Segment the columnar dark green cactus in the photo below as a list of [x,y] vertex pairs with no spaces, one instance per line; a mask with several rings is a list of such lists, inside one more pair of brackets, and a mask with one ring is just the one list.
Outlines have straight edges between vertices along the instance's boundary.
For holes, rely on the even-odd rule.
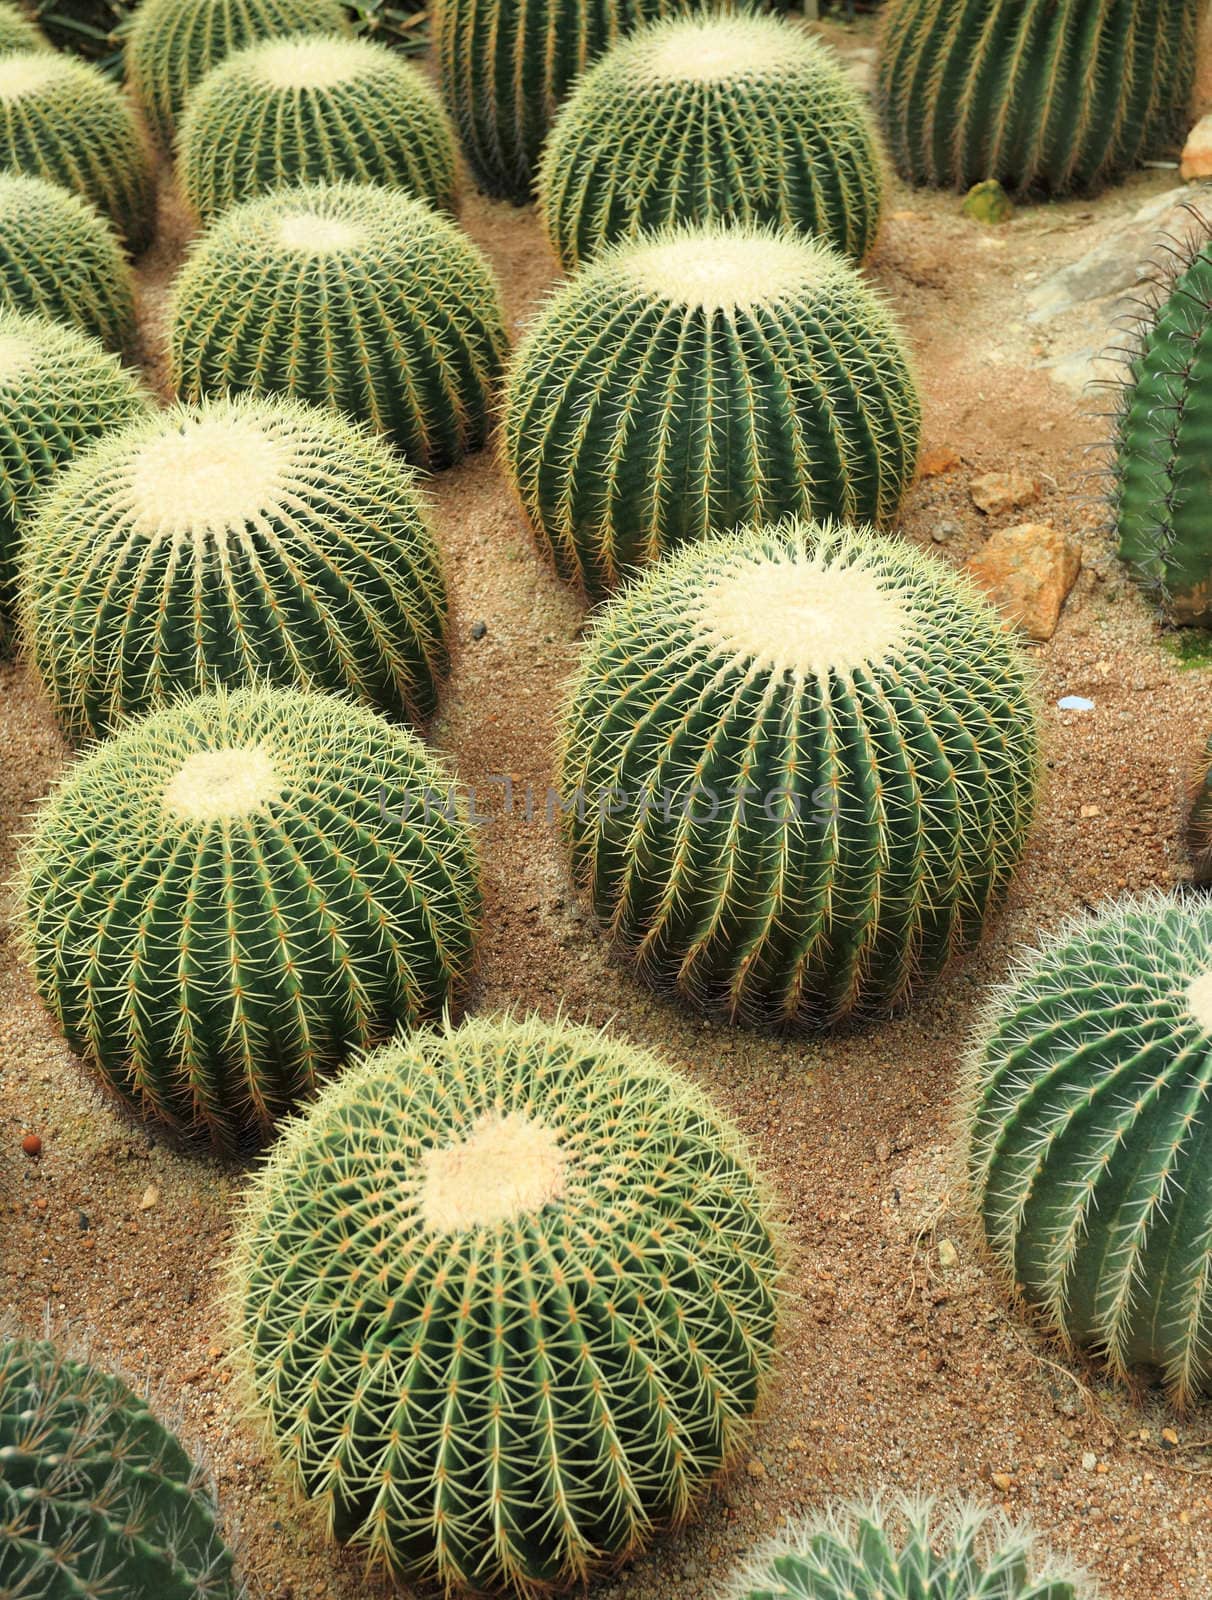
[[886,1014],[978,934],[1021,855],[1037,789],[1037,728],[1028,666],[993,610],[964,579],[910,547],[867,531],[789,523],[718,538],[671,556],[601,609],[588,634],[564,711],[558,781],[573,869],[610,934],[644,977],[712,1014],[771,1025],[831,1025],[847,1017]]
[[467,828],[446,809],[447,780],[414,735],[367,710],[325,695],[259,688],[179,701],[134,724],[75,764],[39,812],[20,860],[24,939],[39,992],[70,1043],[112,1090],[142,1113],[225,1150],[263,1141],[277,1120],[357,1050],[441,1013],[457,994],[470,964],[479,911],[477,868]]
[[1112,458],[1112,501],[1121,557],[1171,621],[1184,624],[1212,625],[1212,543],[1208,530],[1207,461],[1212,442],[1212,387],[1206,367],[1212,352],[1212,245],[1205,235],[1179,256],[1156,290],[1153,306],[1139,326],[1125,370]]
[[33,498],[78,451],[113,429],[120,428],[151,407],[150,398],[133,375],[93,340],[72,328],[0,308],[0,620],[12,611],[19,520]]
[[1031,1534],[973,1505],[936,1506],[929,1501],[898,1497],[885,1504],[838,1506],[791,1537],[773,1543],[736,1582],[729,1600],[1082,1600],[1093,1595],[1085,1581],[1043,1552]]
[[306,33],[342,32],[348,26],[340,0],[140,0],[125,51],[128,82],[155,137],[166,150],[171,148],[188,98],[204,77],[229,55],[259,40]]
[[485,257],[456,225],[400,191],[347,183],[287,189],[234,208],[215,224],[196,247],[175,286],[170,323],[173,380],[179,394],[190,400],[231,389],[287,393],[338,409],[387,434],[410,461],[431,470],[451,465],[485,442],[494,393],[508,348],[497,284]]
[[334,1534],[404,1581],[527,1594],[567,1588],[644,1546],[656,1526],[682,1521],[733,1450],[772,1368],[778,1271],[770,1211],[741,1141],[693,1086],[635,1047],[565,1024],[490,1019],[392,1045],[349,1070],[280,1139],[253,1185],[233,1253],[244,1365],[275,1450],[299,1490],[316,1500]]
[[822,243],[799,235],[710,225],[676,230],[609,249],[556,291],[515,356],[506,383],[502,445],[519,500],[560,574],[597,599],[635,570],[682,543],[742,525],[797,514],[884,523],[894,516],[916,464],[921,410],[901,337],[884,306],[845,259]]
[[566,269],[601,250],[602,245],[668,225],[724,220],[802,229],[861,261],[874,243],[882,197],[882,173],[867,105],[835,56],[797,24],[772,17],[711,13],[657,22],[615,45],[585,76],[556,120],[539,169],[539,200],[548,239]]
[[187,202],[205,222],[235,203],[301,181],[343,179],[394,186],[446,210],[454,210],[458,190],[455,139],[436,91],[419,69],[386,46],[366,40],[317,35],[262,42],[232,56],[212,73],[192,97],[180,133],[180,180]]
[[256,682],[337,692],[424,723],[436,709],[437,683],[447,668],[445,591],[438,552],[413,475],[385,445],[331,414],[284,400],[239,398],[152,414],[107,437],[79,458],[43,497],[24,531],[19,605],[26,647],[64,729],[75,739],[106,732],[132,716],[184,695]]
[[1092,1349],[1120,1375],[1141,1367],[1158,1371],[1178,1402],[1212,1387],[1212,1292],[1207,1271],[1212,1230],[1212,1169],[1206,1108],[1212,1075],[1212,907],[1157,895],[1124,902],[1066,928],[1019,968],[993,1008],[970,1068],[967,1096],[968,1169],[972,1192],[992,1255],[1008,1286],[1073,1348]]
[[437,0],[435,27],[443,93],[470,166],[480,187],[489,194],[523,204],[530,200],[540,154],[557,107],[585,68],[623,33],[646,20],[694,9],[695,0]]
[[231,1554],[220,1534],[211,1489],[180,1444],[124,1382],[88,1364],[64,1357],[50,1343],[13,1337],[0,1341],[0,1595],[19,1600],[65,1600],[87,1596],[114,1596],[116,1600],[237,1600]]
[[134,278],[110,225],[77,195],[42,179],[0,172],[0,306],[76,325],[111,350],[123,350],[132,343],[135,326]]
[[11,53],[20,52],[46,51],[49,47],[49,41],[37,26],[16,5],[6,0],[0,7],[0,56],[6,56]]
[[133,253],[139,253],[150,243],[154,222],[154,184],[147,144],[123,95],[99,69],[87,63],[50,51],[21,50],[0,56],[0,169],[40,177],[76,192],[108,216]]
[[906,181],[963,189],[992,178],[1014,192],[1036,191],[1058,195],[1091,191],[1117,178],[1181,129],[1190,95],[1199,0],[889,0],[878,67],[878,98],[891,156]]

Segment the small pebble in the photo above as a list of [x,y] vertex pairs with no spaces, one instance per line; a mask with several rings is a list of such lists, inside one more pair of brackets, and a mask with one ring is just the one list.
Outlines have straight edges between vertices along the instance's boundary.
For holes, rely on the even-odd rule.
[[26,1135],[22,1141],[22,1148],[27,1157],[34,1158],[40,1156],[43,1146],[43,1140],[37,1135],[32,1133]]
[[1097,1465],[1097,1459],[1094,1453],[1087,1452],[1082,1455],[1081,1462],[1082,1469],[1087,1472],[1093,1472]]
[[488,630],[486,622],[482,620],[478,620],[472,626],[470,631],[472,639],[477,641],[486,636]]

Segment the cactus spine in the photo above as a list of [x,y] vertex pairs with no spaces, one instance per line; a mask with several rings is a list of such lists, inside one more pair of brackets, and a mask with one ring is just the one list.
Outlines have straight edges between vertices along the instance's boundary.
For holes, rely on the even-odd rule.
[[122,94],[96,67],[53,52],[27,50],[0,56],[0,169],[43,178],[80,194],[111,220],[133,254],[139,254],[151,241],[154,219],[154,190],[151,164],[145,141]]
[[1190,95],[1199,0],[889,0],[877,73],[879,101],[890,153],[906,181],[963,189],[992,178],[1011,191],[1062,194],[1090,192],[1117,178],[1177,132]]
[[1212,1387],[1212,1290],[1209,1286],[1209,1239],[1212,1234],[1212,1174],[1206,1106],[1212,1074],[1212,907],[1160,895],[1122,902],[1068,927],[1020,967],[994,1007],[970,1068],[968,1091],[968,1168],[973,1195],[994,1260],[1009,1285],[1072,1347],[1093,1349],[1120,1375],[1140,1366],[1160,1372],[1178,1402]]
[[50,43],[41,31],[16,5],[6,0],[0,4],[0,57],[17,52],[46,51]]
[[131,717],[178,697],[246,683],[269,683],[341,693],[424,724],[436,709],[437,683],[446,670],[446,597],[439,557],[412,475],[389,449],[339,417],[286,401],[240,398],[152,414],[96,445],[63,474],[29,521],[24,539],[20,602],[25,644],[63,727],[73,739],[106,732]]
[[97,338],[109,350],[123,350],[132,343],[135,324],[134,278],[110,226],[80,197],[42,179],[0,172],[0,307],[73,324]]
[[942,564],[869,531],[792,523],[720,537],[670,557],[601,608],[588,634],[564,712],[558,780],[574,873],[615,941],[650,982],[731,1020],[813,1027],[890,1011],[978,934],[1022,853],[1036,790],[1037,734],[1028,667],[991,608]]
[[469,164],[480,187],[490,195],[523,204],[530,202],[541,151],[557,108],[585,68],[619,36],[646,20],[691,9],[695,0],[438,0],[435,27],[443,93]]
[[354,1051],[438,1014],[457,994],[469,967],[479,912],[477,869],[467,829],[429,798],[446,792],[446,781],[417,738],[371,712],[324,695],[258,687],[177,702],[132,725],[75,764],[39,812],[20,861],[24,937],[39,992],[70,1043],[118,1095],[142,1112],[225,1151],[265,1140],[278,1117],[308,1095]]
[[498,290],[490,265],[462,231],[423,203],[394,190],[345,183],[286,190],[237,206],[204,235],[177,282],[170,321],[173,381],[184,399],[230,390],[283,392],[343,411],[386,434],[411,462],[431,470],[451,465],[483,443],[508,344]]
[[350,1070],[285,1131],[253,1185],[234,1249],[234,1279],[246,1373],[277,1453],[299,1489],[319,1502],[337,1539],[363,1547],[373,1563],[405,1581],[526,1594],[566,1588],[645,1545],[655,1525],[683,1520],[734,1447],[772,1366],[777,1268],[769,1209],[740,1140],[698,1090],[638,1049],[585,1030],[531,1021],[488,1020],[390,1045]]
[[35,317],[0,309],[0,619],[10,613],[14,589],[19,520],[34,496],[77,453],[106,432],[125,425],[150,407],[150,399],[134,376],[92,340],[72,329]]
[[125,52],[128,82],[158,143],[170,151],[188,98],[205,76],[226,57],[257,41],[295,34],[341,32],[348,26],[340,0],[141,0],[135,14]]
[[1112,458],[1112,503],[1121,557],[1172,622],[1208,626],[1212,621],[1212,556],[1207,527],[1206,457],[1212,445],[1212,388],[1205,371],[1212,348],[1212,245],[1205,230],[1157,286],[1154,304],[1139,325],[1125,370]]
[[860,261],[874,244],[882,197],[880,161],[866,104],[835,56],[800,26],[777,18],[710,13],[658,22],[617,43],[584,77],[556,120],[539,169],[539,202],[549,240],[565,269],[576,265],[609,243],[667,226],[716,220],[803,229]]
[[457,199],[457,173],[454,137],[438,96],[420,70],[386,47],[366,40],[317,35],[262,42],[237,53],[215,70],[192,96],[181,130],[181,184],[187,202],[207,222],[235,203],[301,181],[352,181],[395,186],[451,212]]
[[556,291],[516,354],[507,378],[502,435],[504,453],[520,502],[559,572],[596,600],[631,573],[682,543],[742,525],[797,514],[886,523],[895,513],[916,464],[921,410],[903,344],[892,318],[848,262],[824,244],[802,236],[710,225],[676,230],[609,249]]
[[1040,1548],[1031,1534],[971,1504],[936,1506],[929,1501],[898,1497],[885,1504],[837,1506],[799,1531],[797,1536],[771,1544],[734,1586],[730,1600],[1084,1600],[1094,1600],[1083,1578],[1062,1568]]
[[0,1348],[0,1595],[43,1600],[70,1600],[74,1596],[111,1595],[126,1600],[237,1600],[231,1555],[219,1533],[213,1497],[201,1474],[176,1439],[122,1380],[59,1353],[50,1343],[9,1337]]

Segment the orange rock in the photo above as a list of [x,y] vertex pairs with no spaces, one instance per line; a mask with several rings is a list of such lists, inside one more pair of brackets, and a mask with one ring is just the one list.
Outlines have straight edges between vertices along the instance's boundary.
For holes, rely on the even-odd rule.
[[919,477],[929,478],[949,473],[962,465],[959,453],[951,447],[946,446],[924,452],[919,464]]
[[1081,544],[1046,524],[1027,523],[994,532],[983,547],[967,564],[969,573],[1004,614],[1007,624],[1018,628],[1033,640],[1044,641],[1053,636],[1065,601],[1081,568]]
[[1203,116],[1189,134],[1181,156],[1180,175],[1186,181],[1212,176],[1212,114]]
[[987,515],[996,515],[1028,505],[1039,498],[1040,488],[1036,480],[1020,472],[988,473],[973,479],[970,485],[971,498],[978,509]]

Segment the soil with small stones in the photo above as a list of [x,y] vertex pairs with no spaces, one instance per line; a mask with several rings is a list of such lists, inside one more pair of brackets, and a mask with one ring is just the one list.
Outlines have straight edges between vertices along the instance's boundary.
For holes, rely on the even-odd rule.
[[[1037,365],[1049,352],[1024,310],[1029,285],[1083,254],[1176,177],[1147,172],[1096,201],[1025,209],[998,230],[965,221],[953,196],[894,190],[870,274],[895,307],[912,342],[925,403],[925,449],[958,451],[961,465],[912,488],[902,534],[948,561],[963,562],[995,525],[1047,519],[1082,540],[1085,566],[1053,642],[1035,651],[1047,713],[1047,788],[1029,856],[987,941],[898,1021],[839,1037],[788,1041],[706,1024],[649,994],[618,967],[569,890],[560,843],[545,818],[555,709],[584,612],[540,560],[490,451],[432,482],[433,513],[453,591],[453,672],[431,740],[480,798],[487,904],[482,958],[470,1006],[480,1014],[507,1007],[604,1023],[664,1052],[738,1121],[785,1206],[793,1258],[783,1372],[735,1470],[708,1499],[698,1521],[598,1587],[602,1595],[687,1600],[717,1595],[721,1571],[790,1518],[815,1511],[830,1497],[888,1486],[974,1494],[1027,1517],[1096,1575],[1112,1600],[1212,1596],[1212,1408],[1175,1417],[1156,1390],[1131,1395],[1069,1361],[1015,1315],[969,1239],[952,1179],[952,1097],[958,1065],[983,997],[1018,949],[1067,915],[1118,893],[1181,882],[1180,789],[1209,719],[1207,671],[1181,669],[1115,560],[1098,505],[1083,497],[1088,448],[1106,427]],[[252,1600],[357,1600],[387,1592],[282,1495],[230,1381],[222,1274],[243,1172],[179,1150],[105,1101],[48,1024],[19,957],[9,905],[0,926],[0,1294],[22,1328],[65,1327],[152,1389],[213,1468]],[[17,661],[0,661],[0,871],[10,871],[23,823],[69,757],[40,694]],[[461,221],[496,264],[515,335],[556,275],[533,214],[467,194]],[[163,389],[163,304],[188,232],[166,181],[159,246],[141,265],[144,365]],[[987,471],[1025,471],[1041,484],[1038,503],[991,521],[971,504],[970,479]],[[1047,338],[1088,345],[1096,329],[1079,311]],[[1089,714],[1055,709],[1068,692],[1094,700]],[[26,1133],[44,1140],[39,1159],[22,1153]],[[503,809],[504,777],[514,780],[514,815]]]

